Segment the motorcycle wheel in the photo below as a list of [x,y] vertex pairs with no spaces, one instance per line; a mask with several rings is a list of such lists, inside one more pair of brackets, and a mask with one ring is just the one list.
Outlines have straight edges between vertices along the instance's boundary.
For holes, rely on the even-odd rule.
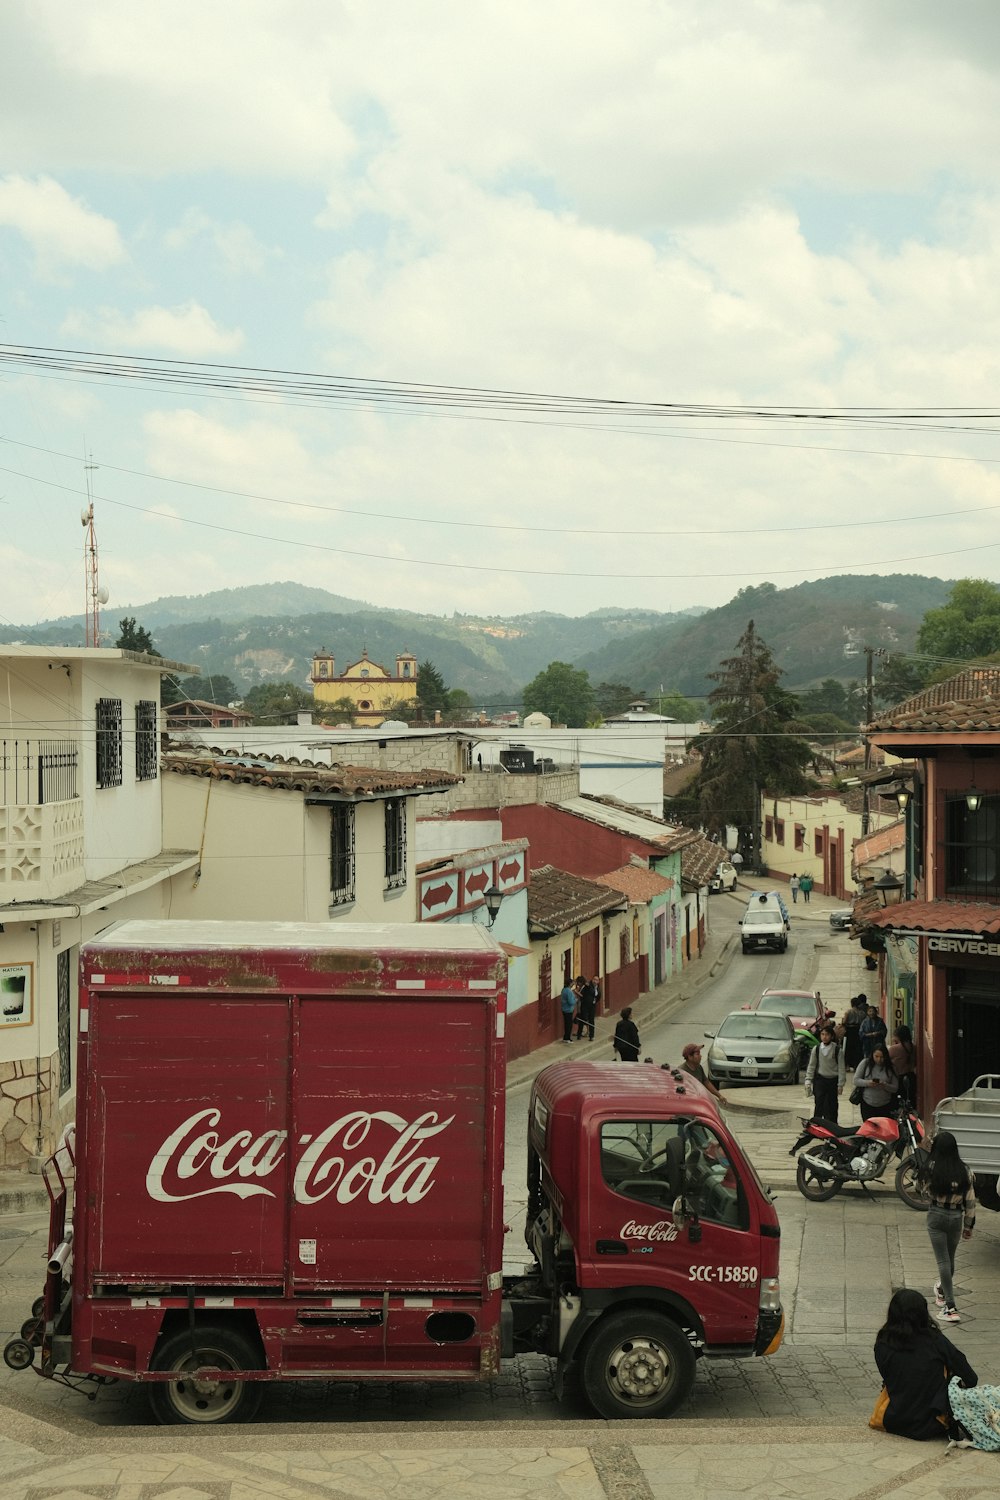
[[[801,1157],[797,1162],[796,1184],[799,1191],[808,1201],[821,1202],[830,1200],[840,1191],[843,1185],[842,1179],[821,1172]],[[815,1154],[822,1154],[826,1157],[826,1148],[818,1148]]]
[[895,1191],[905,1204],[916,1211],[926,1212],[929,1206],[929,1184],[926,1168],[922,1173],[912,1156],[901,1163],[895,1174]]

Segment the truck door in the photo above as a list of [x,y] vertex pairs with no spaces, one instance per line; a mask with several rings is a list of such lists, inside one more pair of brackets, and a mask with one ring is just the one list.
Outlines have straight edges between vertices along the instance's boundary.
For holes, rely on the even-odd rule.
[[[600,1128],[600,1164],[593,1178],[590,1252],[594,1286],[604,1289],[645,1284],[676,1291],[698,1308],[709,1344],[752,1344],[756,1333],[761,1267],[759,1242],[744,1186],[734,1171],[723,1139],[710,1125],[674,1117],[668,1120],[605,1121]],[[671,1217],[677,1198],[682,1198],[689,1223],[679,1230]]]

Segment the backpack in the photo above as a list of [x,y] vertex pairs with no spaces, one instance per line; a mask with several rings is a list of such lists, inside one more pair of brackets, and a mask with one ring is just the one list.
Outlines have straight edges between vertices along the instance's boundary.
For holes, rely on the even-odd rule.
[[949,1381],[948,1395],[952,1413],[955,1419],[967,1433],[970,1441],[962,1444],[987,1452],[1000,1452],[1000,1386],[980,1385],[967,1390],[956,1376]]

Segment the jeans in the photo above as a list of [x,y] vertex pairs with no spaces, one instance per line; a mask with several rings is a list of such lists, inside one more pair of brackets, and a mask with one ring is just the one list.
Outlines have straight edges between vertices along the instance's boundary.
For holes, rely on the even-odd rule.
[[563,1041],[567,1042],[572,1040],[572,1029],[575,1015],[575,1011],[562,1011],[563,1021]]
[[956,1251],[963,1231],[964,1219],[963,1210],[936,1207],[932,1205],[927,1212],[927,1228],[938,1271],[938,1277],[947,1306],[954,1306],[954,1293],[953,1280]]

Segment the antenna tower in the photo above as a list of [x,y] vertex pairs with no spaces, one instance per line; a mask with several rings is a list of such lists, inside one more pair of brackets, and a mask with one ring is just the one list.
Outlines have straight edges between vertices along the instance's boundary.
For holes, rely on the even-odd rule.
[[99,647],[101,643],[100,608],[109,598],[109,591],[99,583],[98,552],[90,475],[97,465],[90,461],[84,463],[88,504],[81,512],[81,523],[85,531],[84,544],[85,583],[86,604],[84,621],[85,627],[85,645]]

